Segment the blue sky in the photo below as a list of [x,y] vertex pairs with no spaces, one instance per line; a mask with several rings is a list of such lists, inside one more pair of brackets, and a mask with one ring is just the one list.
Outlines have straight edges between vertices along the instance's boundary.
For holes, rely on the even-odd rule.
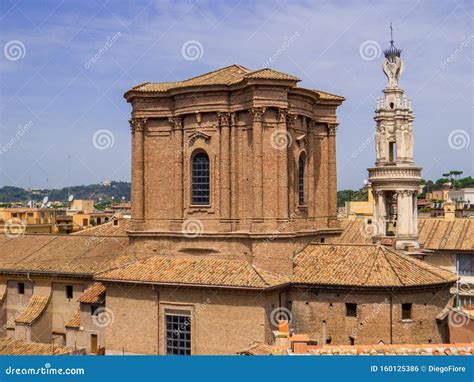
[[[1,0],[0,46],[2,50],[0,70],[0,184],[27,187],[55,187],[130,179],[130,107],[123,98],[123,92],[140,82],[180,80],[235,63],[254,69],[260,68],[273,57],[270,67],[301,77],[301,86],[337,93],[348,98],[338,112],[340,126],[337,137],[338,163],[338,188],[360,188],[367,176],[366,168],[374,164],[374,148],[370,138],[374,130],[373,116],[377,97],[385,85],[380,48],[388,47],[390,21],[394,24],[396,45],[402,49],[405,68],[400,84],[412,99],[415,116],[415,161],[424,168],[424,178],[436,178],[446,170],[459,169],[471,176],[473,172],[473,116],[474,8],[471,1],[246,1],[41,1]],[[191,61],[183,56],[182,47],[190,41],[197,41],[202,48],[197,58]],[[103,150],[93,144],[94,133],[104,129],[113,133]]]

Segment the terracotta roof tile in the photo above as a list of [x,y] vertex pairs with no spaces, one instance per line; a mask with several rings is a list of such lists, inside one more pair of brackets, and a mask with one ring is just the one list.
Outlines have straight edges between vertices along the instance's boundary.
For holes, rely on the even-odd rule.
[[72,350],[68,348],[59,346],[53,346],[52,344],[36,343],[31,343],[16,341],[12,339],[8,338],[0,338],[0,355],[64,355],[71,354]]
[[0,235],[0,251],[2,255],[0,261],[0,272],[17,272],[70,273],[91,275],[96,272],[111,268],[130,261],[128,250],[128,238],[119,236],[83,235],[59,235],[25,234],[14,238],[9,238],[4,235]]
[[397,252],[391,249],[378,245],[317,244],[310,245],[298,255],[295,261],[293,281],[297,283],[331,285],[371,287],[403,287],[452,283],[456,281],[456,275],[450,272],[431,265],[425,262]]
[[33,295],[30,299],[27,306],[15,320],[15,323],[30,325],[34,323],[40,316],[45,310],[47,306],[49,301],[49,297],[47,296]]
[[[425,219],[419,219],[419,242],[424,248],[432,250],[474,250],[474,219],[462,218],[458,218],[452,221],[434,218],[427,218]],[[345,219],[340,223],[343,230],[342,235],[338,238],[334,238],[332,242],[351,244],[368,244],[372,242],[370,236],[362,234],[366,231],[364,228],[365,224],[362,219],[358,219],[351,221]]]
[[85,290],[83,294],[78,300],[78,302],[83,303],[94,304],[100,302],[103,294],[104,294],[106,290],[105,286],[101,283],[97,282],[92,285],[92,286]]
[[153,257],[101,273],[95,277],[99,280],[118,280],[168,284],[182,284],[222,286],[250,288],[265,288],[284,284],[290,282],[287,277],[258,269],[254,267],[246,261],[240,260],[229,260],[206,257],[200,258],[153,256]]
[[[132,88],[131,91],[146,92],[155,92],[160,93],[182,88],[213,85],[228,86],[240,83],[252,79],[265,79],[298,82],[301,80],[294,76],[268,68],[264,68],[253,71],[240,65],[235,64],[205,74],[182,81],[172,82],[166,82],[156,83],[148,82],[140,84]],[[326,100],[332,100],[343,101],[344,97],[339,96],[329,93],[316,90],[309,90],[318,94],[321,99]]]
[[80,328],[81,323],[80,316],[80,309],[78,309],[75,313],[71,319],[65,326],[67,328],[76,329]]

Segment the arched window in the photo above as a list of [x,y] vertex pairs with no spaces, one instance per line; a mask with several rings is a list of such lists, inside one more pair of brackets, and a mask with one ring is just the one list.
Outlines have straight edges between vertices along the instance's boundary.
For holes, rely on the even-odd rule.
[[306,162],[304,153],[302,153],[299,158],[298,165],[298,185],[299,205],[301,206],[305,205],[305,173],[305,166]]
[[192,205],[206,205],[210,204],[210,169],[209,158],[207,154],[203,152],[199,152],[193,157],[192,162]]

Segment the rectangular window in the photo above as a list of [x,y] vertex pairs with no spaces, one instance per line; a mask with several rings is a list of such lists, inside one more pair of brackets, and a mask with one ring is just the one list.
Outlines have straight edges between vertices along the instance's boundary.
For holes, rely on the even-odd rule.
[[73,298],[73,286],[69,285],[67,285],[66,288],[66,298],[71,299]]
[[19,282],[17,288],[18,286],[18,294],[22,294],[21,295],[25,294],[25,284],[21,282]]
[[184,315],[166,314],[165,332],[166,338],[166,354],[171,355],[191,355],[191,319],[189,315]]
[[83,226],[87,226],[88,224],[88,219],[84,218],[86,219],[83,219]]
[[93,316],[97,316],[99,308],[100,308],[100,306],[93,304],[91,306],[91,315]]
[[474,255],[472,254],[457,254],[457,260],[459,272],[459,275],[464,276],[474,276]]
[[351,303],[346,303],[346,316],[349,317],[357,317],[357,304]]
[[412,304],[410,303],[405,303],[403,304],[402,305],[402,320],[411,320],[412,316]]

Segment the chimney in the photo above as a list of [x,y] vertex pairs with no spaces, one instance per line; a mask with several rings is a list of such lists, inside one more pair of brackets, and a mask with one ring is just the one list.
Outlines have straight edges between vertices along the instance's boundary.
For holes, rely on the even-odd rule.
[[445,202],[443,207],[444,211],[444,219],[447,221],[453,221],[455,218],[455,204],[448,196],[448,200]]

